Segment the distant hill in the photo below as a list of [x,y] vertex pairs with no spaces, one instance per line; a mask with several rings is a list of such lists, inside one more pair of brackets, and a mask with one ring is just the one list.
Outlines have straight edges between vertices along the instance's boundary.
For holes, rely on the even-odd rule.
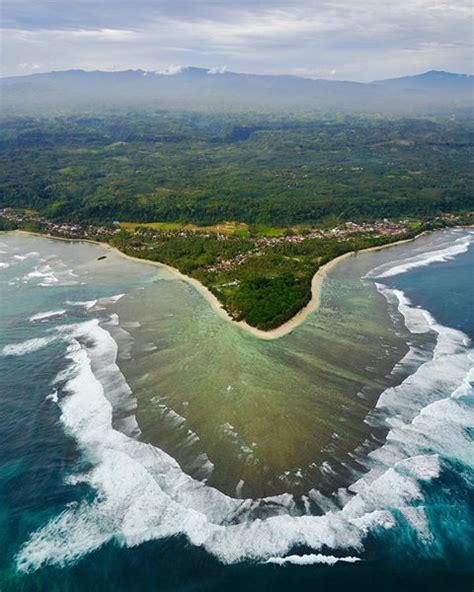
[[418,91],[431,92],[435,90],[443,93],[472,94],[474,78],[474,76],[470,75],[453,73],[442,71],[433,70],[417,75],[376,81],[374,84],[388,88],[406,91]]
[[303,78],[294,76],[255,75],[229,72],[220,72],[199,68],[187,67],[172,73],[149,72],[142,70],[129,70],[118,72],[71,70],[0,79],[0,89],[3,109],[8,111],[43,111],[47,109],[80,109],[116,107],[191,108],[270,110],[351,111],[412,112],[421,110],[468,109],[472,106],[473,88],[473,76],[433,71],[418,75],[365,83]]

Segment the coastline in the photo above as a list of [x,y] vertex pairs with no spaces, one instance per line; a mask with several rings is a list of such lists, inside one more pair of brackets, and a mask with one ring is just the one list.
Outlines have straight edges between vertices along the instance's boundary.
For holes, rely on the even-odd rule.
[[318,310],[321,302],[321,291],[324,280],[328,272],[344,260],[360,253],[376,251],[410,242],[427,233],[427,230],[414,237],[356,251],[350,251],[331,260],[319,268],[313,276],[311,284],[311,298],[307,305],[282,325],[274,329],[266,331],[253,327],[246,322],[234,320],[224,308],[216,296],[205,286],[197,280],[184,274],[177,269],[164,263],[143,258],[135,257],[127,254],[109,244],[89,239],[74,239],[27,231],[19,229],[11,232],[16,232],[64,242],[83,242],[93,244],[114,252],[127,259],[165,269],[181,280],[193,286],[208,302],[213,310],[224,319],[238,326],[245,331],[262,340],[276,340],[289,334],[305,321],[308,315]]

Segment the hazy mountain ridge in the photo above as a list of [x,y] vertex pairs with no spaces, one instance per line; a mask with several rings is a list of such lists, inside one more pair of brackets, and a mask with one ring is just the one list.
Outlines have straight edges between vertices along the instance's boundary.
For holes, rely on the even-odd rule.
[[272,110],[342,110],[396,112],[405,112],[420,109],[439,109],[468,108],[472,106],[474,76],[432,70],[419,75],[376,81],[368,83],[306,78],[288,75],[263,75],[216,71],[200,68],[188,67],[170,72],[152,72],[141,70],[111,71],[113,72],[73,70],[34,74],[0,79],[0,86],[3,106],[9,110],[40,110],[50,108],[89,108],[96,106],[157,107]]
[[418,75],[387,79],[374,82],[377,85],[404,90],[419,90],[428,92],[435,89],[445,93],[454,90],[472,92],[473,88],[474,76],[466,74],[454,73],[443,71],[431,70]]

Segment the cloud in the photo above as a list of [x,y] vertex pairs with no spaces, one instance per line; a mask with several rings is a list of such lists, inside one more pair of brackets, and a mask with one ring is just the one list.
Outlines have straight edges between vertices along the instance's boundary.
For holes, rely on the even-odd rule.
[[155,74],[170,75],[175,75],[181,73],[185,68],[185,66],[179,65],[170,64],[170,65],[160,70],[155,70],[154,72]]
[[137,33],[133,31],[121,29],[111,29],[103,28],[105,29],[89,30],[57,31],[57,34],[61,34],[65,37],[71,36],[73,37],[91,39],[101,41],[111,41],[115,42],[132,40],[137,37]]
[[18,67],[23,70],[25,69],[30,70],[36,70],[40,69],[40,64],[34,63],[23,62],[19,64],[18,63]]
[[126,0],[84,0],[74,3],[63,0],[3,0],[3,52],[2,67],[4,74],[20,73],[19,63],[39,63],[42,69],[60,69],[73,67],[110,69],[141,68],[148,70],[167,70],[171,64],[183,63],[210,68],[210,73],[219,73],[220,64],[226,63],[229,70],[254,72],[287,73],[321,72],[321,75],[364,80],[417,72],[419,68],[435,68],[459,71],[471,69],[471,0],[457,0],[451,3],[439,0],[375,0],[277,0],[226,0]]
[[215,75],[224,74],[228,71],[227,66],[223,65],[225,66],[216,66],[209,69],[208,72],[209,75]]

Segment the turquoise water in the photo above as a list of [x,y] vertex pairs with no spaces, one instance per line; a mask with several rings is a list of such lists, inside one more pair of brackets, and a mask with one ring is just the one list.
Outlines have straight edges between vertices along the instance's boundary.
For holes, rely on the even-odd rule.
[[[290,495],[278,499],[279,511],[255,520],[256,500],[233,498],[187,476],[170,456],[141,440],[134,397],[117,364],[117,350],[125,359],[130,335],[110,309],[125,293],[138,292],[167,273],[108,254],[107,268],[96,259],[103,252],[90,245],[70,245],[13,234],[0,236],[0,382],[1,402],[0,425],[0,590],[396,590],[472,590],[474,579],[474,448],[473,353],[469,339],[474,339],[473,296],[474,249],[470,230],[442,232],[367,259],[375,266],[359,281],[385,297],[395,328],[403,322],[407,353],[394,369],[404,380],[385,389],[365,421],[386,435],[361,463],[364,468],[351,485],[326,498],[314,490],[306,513],[292,503]],[[294,341],[311,337],[312,318]],[[163,307],[168,296],[163,287]],[[268,509],[278,501],[267,501]]]

